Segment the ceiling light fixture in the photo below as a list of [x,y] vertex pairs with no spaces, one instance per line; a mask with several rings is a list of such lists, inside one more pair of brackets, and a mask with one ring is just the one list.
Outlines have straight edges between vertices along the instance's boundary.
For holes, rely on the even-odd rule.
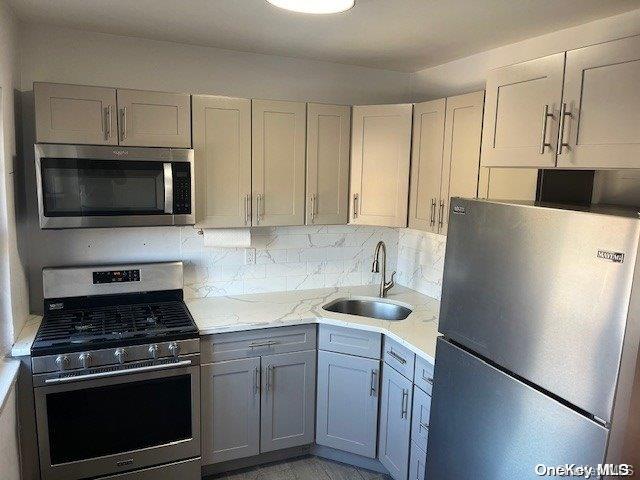
[[355,0],[267,0],[267,2],[279,8],[301,13],[318,14],[325,14],[340,13],[351,9],[355,4]]

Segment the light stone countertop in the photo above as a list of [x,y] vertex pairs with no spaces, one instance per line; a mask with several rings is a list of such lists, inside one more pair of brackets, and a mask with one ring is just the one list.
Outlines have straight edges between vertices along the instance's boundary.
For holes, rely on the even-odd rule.
[[402,286],[397,286],[388,292],[387,300],[409,306],[413,311],[405,320],[389,321],[325,311],[321,307],[336,298],[377,297],[378,285],[368,286],[325,288],[321,289],[214,297],[186,300],[187,305],[202,335],[310,323],[318,323],[349,327],[382,333],[397,341],[428,361],[434,362],[436,341],[438,330],[439,301]]
[[[377,297],[378,285],[326,288],[320,289],[189,299],[185,301],[202,335],[311,323],[321,323],[355,328],[382,333],[397,341],[430,362],[434,361],[436,340],[438,332],[439,301],[402,286],[396,286],[388,292],[388,300],[410,306],[413,311],[406,320],[394,321],[387,321],[364,317],[335,313],[322,310],[323,305],[338,298],[365,297]],[[29,356],[32,344],[42,319],[40,315],[30,315],[11,351],[11,357]]]

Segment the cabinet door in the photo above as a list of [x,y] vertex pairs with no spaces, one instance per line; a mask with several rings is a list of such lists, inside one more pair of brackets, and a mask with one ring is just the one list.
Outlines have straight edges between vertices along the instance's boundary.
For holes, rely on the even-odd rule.
[[202,452],[203,464],[210,464],[259,454],[260,408],[260,358],[245,359],[214,363],[201,366],[202,433]]
[[453,197],[462,197],[473,198],[477,196],[484,97],[484,91],[447,98],[447,105],[442,174],[442,184],[440,202],[438,206],[438,233],[446,234],[448,225],[449,199]]
[[437,233],[438,228],[437,219],[437,210],[439,205],[442,173],[442,164],[444,141],[446,98],[414,105],[413,118],[413,141],[411,165],[411,176],[409,214],[409,227]]
[[184,94],[117,89],[117,99],[119,114],[120,145],[132,146],[191,148],[191,118],[190,95]]
[[380,361],[332,352],[320,351],[318,357],[317,425],[316,443],[371,458],[376,458]]
[[378,459],[387,469],[395,480],[406,480],[408,473],[412,394],[412,382],[397,372],[392,368],[384,364],[383,369],[381,406],[380,413],[380,429],[378,449]]
[[266,452],[313,443],[314,439],[316,350],[310,351],[289,353],[262,357],[262,387],[263,391],[262,400],[261,427],[261,452]]
[[567,58],[564,89],[564,121],[560,137],[565,145],[558,147],[558,167],[595,169],[640,168],[640,60],[640,35],[619,40],[567,52]]
[[251,225],[250,208],[251,182],[251,100],[200,95],[193,97],[193,138],[195,158],[195,179],[196,221],[199,227],[241,227]]
[[110,145],[115,145],[119,142],[117,137],[116,100],[116,90],[111,88],[45,83],[35,82],[34,87],[35,123],[36,129],[36,142],[43,143],[60,143]]
[[478,197],[483,199],[498,200],[534,201],[536,198],[538,175],[538,170],[534,169],[504,168],[491,168],[481,167],[480,173]]
[[425,480],[426,460],[426,452],[412,442],[411,447],[409,473],[408,480]]
[[560,53],[538,59],[493,70],[487,74],[485,117],[482,139],[482,166],[534,167],[554,167],[556,163],[556,151],[559,113],[562,91],[565,53]]
[[307,196],[306,225],[321,224],[346,224],[348,220],[349,159],[351,108],[347,106],[324,105],[310,103],[307,107]]
[[378,106],[359,106],[353,108],[350,221],[354,224],[375,225],[394,227],[407,227],[408,194],[412,116],[412,105],[380,105]]
[[252,104],[252,154],[253,226],[264,226],[304,225],[305,185],[306,103],[297,102],[254,100]]

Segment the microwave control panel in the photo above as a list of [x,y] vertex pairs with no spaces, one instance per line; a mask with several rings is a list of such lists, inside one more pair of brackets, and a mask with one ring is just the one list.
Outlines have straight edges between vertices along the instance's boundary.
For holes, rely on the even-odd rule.
[[186,162],[175,162],[172,164],[173,186],[173,214],[191,214],[191,177],[190,164]]

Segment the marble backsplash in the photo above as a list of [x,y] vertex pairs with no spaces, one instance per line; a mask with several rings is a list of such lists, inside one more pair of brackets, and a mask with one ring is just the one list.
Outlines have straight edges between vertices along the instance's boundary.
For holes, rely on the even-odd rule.
[[399,232],[397,265],[398,275],[398,283],[434,298],[440,299],[441,295],[446,243],[446,236],[410,229],[401,229]]
[[387,269],[390,274],[398,264],[398,248],[399,230],[390,228],[362,226],[310,226],[306,227],[261,227],[252,229],[252,246],[255,250],[255,263],[246,264],[246,248],[211,248],[203,246],[203,237],[192,227],[181,227],[180,242],[180,256],[184,263],[185,295],[189,298],[194,298],[319,288],[338,286],[350,286],[379,283],[380,275],[371,273],[374,249],[379,240],[383,240],[387,247]]

